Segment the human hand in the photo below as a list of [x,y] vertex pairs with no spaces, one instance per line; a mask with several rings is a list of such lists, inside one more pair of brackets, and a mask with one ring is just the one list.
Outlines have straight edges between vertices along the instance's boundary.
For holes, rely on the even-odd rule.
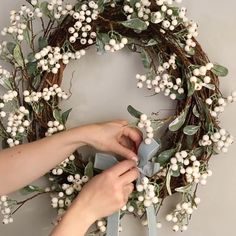
[[128,159],[132,159],[136,161],[138,160],[136,153],[139,146],[142,140],[142,134],[138,129],[134,128],[128,126],[128,122],[123,120],[117,120],[104,123],[100,123],[89,125],[82,127],[85,132],[84,142],[87,144],[92,146],[100,151],[113,152],[124,157]]
[[120,209],[127,203],[129,195],[131,194],[134,188],[132,182],[139,177],[139,173],[137,167],[136,162],[129,160],[125,160],[112,167],[100,174],[91,179],[83,188],[66,213],[62,219],[60,223],[55,229],[52,234],[53,236],[76,235],[84,235],[88,229],[90,225],[94,223],[97,220],[112,214]]

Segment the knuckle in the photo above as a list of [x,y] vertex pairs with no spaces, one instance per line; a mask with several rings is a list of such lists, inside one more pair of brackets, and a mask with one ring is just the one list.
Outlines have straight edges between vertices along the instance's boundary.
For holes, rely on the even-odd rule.
[[126,200],[123,194],[119,194],[117,198],[117,204],[118,204],[120,208],[124,206],[126,204]]
[[131,175],[135,178],[138,178],[140,174],[137,168],[133,168],[131,171]]
[[138,169],[136,167],[135,170],[137,179],[140,175],[140,173]]
[[135,162],[132,160],[125,160],[125,165],[126,163],[127,168],[130,167],[131,167],[135,166]]

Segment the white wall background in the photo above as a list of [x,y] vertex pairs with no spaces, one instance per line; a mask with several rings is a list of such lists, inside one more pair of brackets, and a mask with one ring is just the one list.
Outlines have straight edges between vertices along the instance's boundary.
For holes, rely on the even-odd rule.
[[[63,107],[74,107],[69,122],[70,127],[82,124],[118,118],[131,119],[126,111],[127,104],[131,104],[146,112],[157,111],[163,108],[170,108],[174,105],[161,96],[149,97],[145,90],[136,90],[135,85],[135,74],[142,71],[142,66],[138,57],[127,51],[102,56],[97,56],[94,49],[90,49],[86,57],[79,62],[71,63],[66,70],[64,78],[64,87],[68,88],[70,79],[74,70],[73,86],[72,90],[73,94],[69,102],[65,103]],[[233,145],[228,154],[214,157],[210,163],[214,174],[209,180],[207,186],[199,188],[199,195],[202,200],[198,210],[194,214],[188,231],[182,234],[190,236],[226,235],[231,236],[235,235],[236,189],[236,160],[235,156],[236,150],[236,145]],[[236,71],[235,59],[236,51],[236,0],[230,0],[223,2],[219,0],[190,0],[183,3],[188,7],[189,15],[200,24],[200,41],[212,60],[226,65],[230,70],[229,78],[223,78],[221,82],[222,91],[227,94],[236,87],[235,81]],[[48,235],[52,227],[51,223],[55,213],[49,206],[50,202],[49,197],[45,196],[37,199],[26,205],[20,212],[15,215],[14,224],[5,226],[0,225],[0,236],[9,236],[22,235],[27,236],[41,236]],[[129,217],[123,224],[122,236],[146,236],[146,231],[140,225],[137,220]],[[9,11],[23,4],[24,0],[1,0],[0,17],[0,28],[8,24],[8,17]],[[222,116],[222,126],[229,130],[236,138],[236,128],[235,123],[236,113],[235,106],[230,106]],[[175,197],[167,200],[159,218],[164,227],[158,231],[160,236],[170,236],[175,234],[164,220],[164,215],[175,206]],[[41,179],[38,183],[45,183],[46,179]]]

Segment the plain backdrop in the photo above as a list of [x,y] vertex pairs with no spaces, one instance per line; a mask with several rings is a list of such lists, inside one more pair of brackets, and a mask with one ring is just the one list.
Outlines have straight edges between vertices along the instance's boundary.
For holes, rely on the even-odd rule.
[[[140,90],[136,88],[135,74],[143,71],[141,63],[138,56],[126,50],[113,54],[107,54],[103,56],[98,56],[93,48],[88,51],[87,55],[78,62],[72,62],[65,71],[63,87],[68,90],[70,80],[72,79],[72,95],[69,101],[62,104],[63,109],[72,107],[73,111],[70,117],[68,125],[72,127],[83,124],[119,118],[131,119],[126,110],[127,105],[131,104],[145,112],[157,111],[167,108],[169,113],[174,106],[170,100],[161,96],[150,97],[146,90]],[[202,201],[198,209],[193,215],[188,231],[182,234],[192,236],[224,235],[231,236],[235,235],[236,189],[236,160],[235,156],[236,150],[236,145],[232,145],[228,154],[214,157],[210,164],[213,174],[206,187],[200,187],[198,193]],[[236,72],[236,16],[235,12],[236,6],[235,0],[222,1],[218,0],[185,0],[182,4],[188,7],[188,15],[200,24],[199,30],[200,34],[199,40],[213,62],[217,62],[226,65],[230,71],[229,77],[221,79],[221,89],[226,95],[236,88],[235,80]],[[13,224],[5,226],[0,225],[0,236],[14,236],[18,235],[27,236],[47,236],[52,227],[51,223],[55,214],[54,210],[50,207],[50,200],[48,196],[43,196],[27,204],[15,215]],[[173,196],[166,201],[158,219],[163,223],[163,228],[159,230],[159,236],[165,236],[180,235],[180,233],[172,233],[171,224],[165,222],[164,216],[175,206],[177,197]],[[137,220],[128,216],[123,222],[123,231],[120,236],[146,236],[146,231]],[[10,9],[16,9],[25,2],[21,0],[1,0],[0,15],[0,28],[8,24],[9,14]],[[236,131],[235,120],[236,116],[235,105],[230,105],[221,117],[222,125],[236,137]],[[47,180],[43,178],[36,182],[46,185]]]

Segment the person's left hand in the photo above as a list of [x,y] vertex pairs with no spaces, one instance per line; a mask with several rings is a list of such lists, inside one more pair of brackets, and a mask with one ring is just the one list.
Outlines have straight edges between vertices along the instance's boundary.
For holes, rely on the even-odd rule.
[[138,160],[136,153],[139,146],[142,140],[142,133],[138,129],[134,128],[128,126],[128,122],[124,120],[117,120],[104,123],[100,123],[89,125],[84,126],[79,128],[83,128],[86,134],[84,138],[85,143],[92,146],[100,151],[111,152],[115,153],[128,159]]

